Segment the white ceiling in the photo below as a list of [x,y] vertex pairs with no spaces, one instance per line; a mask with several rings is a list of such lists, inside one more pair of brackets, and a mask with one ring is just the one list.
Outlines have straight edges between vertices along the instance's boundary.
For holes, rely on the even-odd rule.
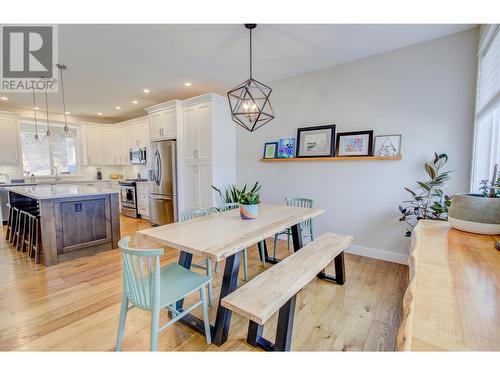
[[[68,111],[75,115],[95,116],[97,112],[102,112],[111,122],[144,114],[141,108],[174,98],[182,99],[210,91],[224,94],[227,90],[248,78],[248,31],[241,25],[59,25],[59,61],[69,67],[64,76]],[[281,25],[265,24],[257,27],[254,32],[254,77],[265,83],[376,54],[473,28],[475,25]],[[32,107],[31,94],[8,94],[9,102],[0,102],[0,108],[8,106]],[[52,111],[62,111],[59,94],[50,94],[49,105]],[[143,88],[151,89],[151,94],[143,94]],[[190,88],[184,86],[185,80],[193,83]],[[136,106],[130,102],[134,99],[140,101]],[[117,105],[123,109],[116,110]]]

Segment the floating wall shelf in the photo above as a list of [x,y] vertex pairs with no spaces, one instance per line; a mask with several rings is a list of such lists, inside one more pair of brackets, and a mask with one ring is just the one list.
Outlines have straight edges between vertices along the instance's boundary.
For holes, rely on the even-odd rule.
[[346,161],[369,160],[401,160],[403,156],[399,155],[400,156],[354,156],[348,157],[344,156],[338,157],[328,157],[306,158],[280,158],[260,159],[261,162],[301,162],[306,161],[304,162],[321,161]]

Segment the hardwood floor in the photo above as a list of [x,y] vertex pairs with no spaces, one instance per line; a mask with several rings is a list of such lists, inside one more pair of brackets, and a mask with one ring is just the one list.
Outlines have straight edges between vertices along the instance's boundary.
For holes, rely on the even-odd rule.
[[[114,351],[121,294],[121,262],[118,249],[48,267],[36,265],[24,254],[19,254],[1,236],[0,243],[0,350],[7,351]],[[407,266],[346,254],[347,283],[340,286],[316,279],[298,294],[297,298],[292,350],[301,351],[394,350],[397,330],[401,318],[403,293],[407,283]],[[178,322],[159,334],[158,351],[245,351],[259,350],[245,343],[248,320],[233,314],[229,339],[223,346],[207,345],[205,338]],[[137,351],[149,350],[149,312],[133,309],[128,313],[123,349]],[[145,248],[159,245],[134,237],[135,231],[149,227],[149,223],[143,220],[121,217],[121,236],[132,235],[133,241],[130,245]],[[251,278],[263,271],[258,255],[257,247],[249,248],[249,274]],[[265,325],[264,336],[273,341],[276,325],[276,315]],[[218,296],[223,269],[222,263],[214,275],[214,296]],[[178,251],[166,248],[162,263],[177,262]],[[279,241],[279,258],[287,255],[286,241]],[[215,320],[215,308],[210,308],[211,321]],[[161,323],[169,318],[162,312]],[[193,314],[200,316],[202,310],[196,309]],[[272,248],[272,240],[268,238],[268,247]]]

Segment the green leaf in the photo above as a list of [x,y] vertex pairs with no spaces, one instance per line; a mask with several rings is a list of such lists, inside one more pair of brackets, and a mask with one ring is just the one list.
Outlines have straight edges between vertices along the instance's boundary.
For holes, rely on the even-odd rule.
[[426,183],[425,183],[418,181],[417,182],[423,189],[427,191],[431,191],[431,186],[430,186]]
[[408,188],[405,187],[404,189],[414,196],[417,196],[417,194]]
[[436,178],[437,172],[437,171],[434,165],[430,163],[425,163],[424,167],[428,174],[431,179],[433,180]]

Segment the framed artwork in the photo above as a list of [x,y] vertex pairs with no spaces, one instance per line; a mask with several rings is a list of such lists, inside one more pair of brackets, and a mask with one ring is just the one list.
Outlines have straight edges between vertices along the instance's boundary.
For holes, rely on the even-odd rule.
[[338,133],[336,143],[336,156],[371,156],[373,148],[373,131],[371,130],[369,131],[364,131],[348,132]]
[[264,148],[264,153],[263,157],[264,159],[268,159],[277,158],[278,152],[278,142],[266,142]]
[[301,128],[297,129],[297,158],[330,157],[334,156],[335,130],[336,126],[335,124],[329,125]]
[[287,138],[285,139],[281,139],[279,140],[278,151],[278,158],[293,158],[295,155],[295,139],[293,138]]
[[381,136],[375,136],[374,156],[399,156],[401,151],[401,145],[402,135],[381,135]]

